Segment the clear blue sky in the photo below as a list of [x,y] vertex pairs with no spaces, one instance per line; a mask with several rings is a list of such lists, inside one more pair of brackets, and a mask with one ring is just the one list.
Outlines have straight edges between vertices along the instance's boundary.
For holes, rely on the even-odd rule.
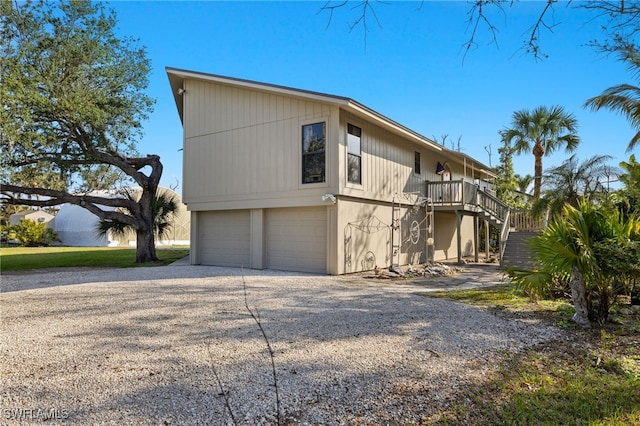
[[[491,145],[493,167],[498,163],[499,130],[509,126],[513,111],[541,106],[560,105],[577,117],[582,141],[578,153],[581,161],[599,153],[614,156],[611,166],[630,157],[625,151],[634,132],[624,118],[608,111],[592,112],[582,108],[584,101],[616,83],[635,83],[634,75],[621,62],[601,56],[585,43],[601,36],[597,22],[589,22],[590,16],[562,3],[555,5],[553,33],[542,32],[542,50],[550,56],[542,62],[523,52],[520,47],[545,3],[539,2],[522,2],[492,15],[492,22],[497,28],[497,45],[492,43],[492,35],[482,26],[477,34],[478,48],[464,56],[464,46],[470,35],[466,19],[471,5],[466,2],[425,2],[419,11],[420,2],[393,2],[376,4],[375,8],[381,28],[370,15],[366,43],[362,26],[350,32],[348,25],[357,15],[350,5],[336,12],[328,29],[329,15],[318,11],[325,2],[239,2],[114,1],[109,4],[118,14],[118,35],[138,38],[147,49],[153,68],[150,78],[149,94],[157,100],[155,111],[145,125],[145,136],[139,145],[140,153],[159,153],[165,167],[162,185],[182,187],[182,129],[165,71],[166,66],[252,80],[349,97],[428,137],[439,140],[446,134],[453,143],[460,139],[461,151],[489,165],[487,149]],[[533,158],[531,154],[514,157],[516,173],[533,175]],[[544,168],[559,164],[570,155],[562,151],[544,159]]]

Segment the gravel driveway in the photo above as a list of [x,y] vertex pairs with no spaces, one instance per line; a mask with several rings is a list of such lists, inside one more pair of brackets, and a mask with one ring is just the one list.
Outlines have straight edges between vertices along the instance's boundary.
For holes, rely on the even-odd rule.
[[[435,279],[432,283],[398,285],[393,282],[216,267],[175,266],[113,270],[80,270],[2,276],[0,349],[2,425],[48,421],[54,424],[186,424],[190,425],[275,424],[279,418],[283,424],[399,424],[426,421],[448,406],[459,386],[483,383],[500,351],[513,351],[559,336],[558,330],[538,324],[499,318],[480,309],[417,294],[452,282],[459,286],[490,281],[494,276],[473,268],[448,281]],[[252,313],[258,320],[269,341],[273,358]],[[272,360],[277,376],[277,394],[272,369]]]

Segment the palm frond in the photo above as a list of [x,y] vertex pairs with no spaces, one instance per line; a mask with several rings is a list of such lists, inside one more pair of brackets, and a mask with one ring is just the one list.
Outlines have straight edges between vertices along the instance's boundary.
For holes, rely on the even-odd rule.
[[[640,130],[640,87],[629,84],[619,84],[611,87],[603,91],[600,95],[590,98],[585,102],[584,107],[589,108],[595,112],[603,108],[619,113],[625,117],[635,129]],[[637,132],[631,140],[627,148],[628,153],[637,145],[640,140],[640,132]]]
[[[170,237],[170,232],[179,207],[179,203],[175,197],[170,194],[158,192],[152,201],[153,229],[154,235],[159,238]],[[100,219],[96,230],[99,235],[106,235],[107,232],[111,232],[116,238],[125,238],[129,232],[135,232],[135,228],[131,225],[117,221]],[[140,193],[132,191],[128,189],[122,189],[121,195],[130,200],[137,202],[140,198]]]
[[553,282],[553,274],[542,270],[531,270],[514,267],[506,268],[506,273],[510,279],[516,286],[516,288],[522,291],[526,294],[533,300],[538,300],[546,294],[550,293],[551,286]]

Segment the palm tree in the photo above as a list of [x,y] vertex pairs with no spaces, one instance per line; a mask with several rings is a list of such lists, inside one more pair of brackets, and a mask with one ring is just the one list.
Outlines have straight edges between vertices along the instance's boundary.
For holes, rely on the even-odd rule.
[[533,176],[529,174],[522,176],[516,173],[515,177],[516,183],[518,187],[518,191],[522,193],[523,194],[528,194],[528,189],[531,184],[533,181]]
[[625,116],[631,124],[633,128],[639,130],[632,138],[627,147],[627,152],[630,152],[640,141],[640,87],[629,84],[622,84],[608,88],[601,94],[587,100],[584,106],[591,108],[592,111],[597,111],[604,108],[617,112]]
[[542,157],[551,153],[560,147],[564,147],[567,152],[575,151],[580,141],[576,133],[578,127],[576,118],[559,106],[548,107],[540,106],[531,111],[523,110],[514,112],[512,119],[511,127],[500,132],[503,142],[508,142],[512,144],[515,153],[520,154],[526,152],[532,152],[535,158],[534,177],[534,201],[540,197],[542,170]]
[[531,208],[531,196],[528,191],[530,186],[533,181],[533,176],[529,174],[522,176],[518,174],[514,174],[515,182],[517,187],[516,196],[517,204],[523,208]]
[[606,155],[596,155],[582,162],[578,161],[576,153],[559,166],[548,169],[544,175],[544,184],[545,190],[541,197],[533,203],[534,215],[549,210],[551,217],[559,215],[566,204],[576,207],[581,199],[591,201],[606,190],[601,181],[611,172],[611,168],[604,163],[613,157]]
[[627,162],[623,161],[619,163],[620,167],[622,170],[619,177],[620,181],[623,183],[624,187],[620,190],[618,192],[621,197],[621,202],[620,204],[624,206],[624,210],[628,212],[633,211],[637,211],[640,215],[640,163],[636,160],[635,155],[632,154]]
[[[166,236],[169,231],[178,208],[178,202],[171,194],[157,192],[152,201],[153,227],[153,231],[156,238],[160,239]],[[105,235],[109,232],[118,237],[123,237],[130,232],[135,232],[135,228],[131,225],[126,223],[113,220],[107,220],[101,219],[97,226],[97,232],[101,235]],[[134,200],[140,196],[139,193],[133,192],[127,190],[122,193],[127,198]]]
[[618,263],[613,258],[626,248],[638,247],[633,242],[640,241],[640,221],[636,216],[625,217],[617,210],[601,205],[596,205],[585,200],[580,200],[575,207],[565,203],[563,214],[551,222],[539,236],[533,238],[531,244],[541,268],[537,271],[515,270],[509,272],[515,282],[524,288],[539,287],[554,276],[570,276],[570,284],[575,313],[573,320],[581,326],[588,327],[591,319],[600,322],[606,321],[611,303],[621,291],[615,282],[629,278],[639,270],[628,262],[636,256],[622,256]]

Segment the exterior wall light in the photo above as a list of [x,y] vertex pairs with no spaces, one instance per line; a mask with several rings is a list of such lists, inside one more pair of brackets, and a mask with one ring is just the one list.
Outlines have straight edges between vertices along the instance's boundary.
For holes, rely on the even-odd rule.
[[321,197],[322,199],[322,201],[330,200],[332,203],[332,204],[336,204],[337,201],[335,195],[333,194],[325,194]]

